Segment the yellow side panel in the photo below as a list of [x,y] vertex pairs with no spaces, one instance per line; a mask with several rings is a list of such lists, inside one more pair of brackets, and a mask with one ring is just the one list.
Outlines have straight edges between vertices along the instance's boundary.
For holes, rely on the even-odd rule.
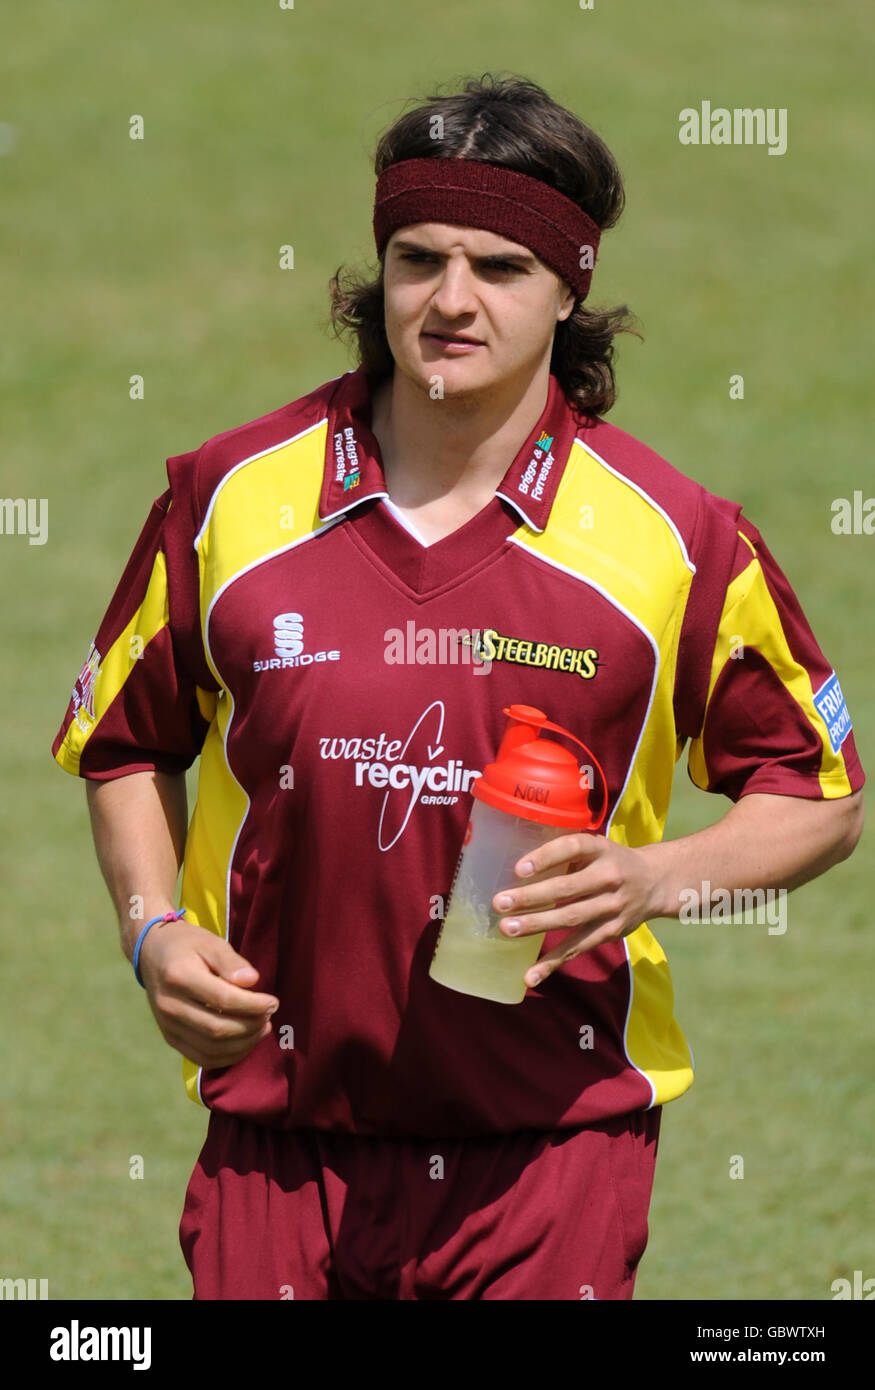
[[[217,701],[216,718],[207,733],[200,759],[197,801],[188,831],[181,891],[181,906],[186,907],[186,919],[226,938],[228,871],[237,837],[248,810],[248,798],[231,773],[225,757],[225,742],[227,726],[232,713],[230,697],[223,695]],[[188,1059],[183,1059],[183,1075],[188,1096],[197,1103],[201,1103],[197,1091],[199,1067]]]
[[[323,474],[326,440],[325,423],[299,438],[239,467],[225,478],[212,502],[211,512],[198,544],[201,582],[201,620],[204,625],[209,606],[219,589],[240,570],[319,528],[318,503]],[[205,718],[211,701],[215,716],[201,753],[197,801],[188,834],[181,900],[189,919],[223,937],[227,936],[228,872],[238,835],[248,810],[248,798],[230,771],[225,754],[227,728],[233,716],[231,697],[223,691],[219,696],[197,693]],[[199,1066],[184,1058],[183,1073],[188,1096],[200,1105],[198,1092]],[[206,652],[217,681],[222,680]]]
[[[542,551],[571,570],[582,570],[626,608],[633,612],[661,646],[674,630],[678,608],[682,612],[692,577],[678,539],[665,516],[640,493],[601,464],[577,443],[566,467],[550,517],[548,530],[527,540],[533,550]],[[623,537],[623,552],[618,552],[617,537]]]
[[[613,841],[634,846],[662,840],[678,751],[673,709],[673,692],[680,629],[693,574],[679,540],[665,516],[640,493],[579,447],[566,467],[546,533],[534,536],[525,528],[516,534],[524,547],[597,584],[604,594],[643,629],[658,653],[659,670],[648,717],[626,786],[612,820],[609,835]],[[692,1054],[674,1017],[673,987],[665,954],[645,923],[626,939],[632,979],[625,1043],[630,1060],[652,1083],[657,1106],[682,1094],[693,1084]],[[624,538],[621,551],[617,547],[617,536]]]
[[[593,581],[617,607],[629,614],[646,633],[658,651],[659,676],[644,734],[625,790],[612,822],[611,839],[636,846],[661,839],[670,799],[677,750],[673,708],[674,678],[681,624],[693,574],[676,535],[663,513],[579,445],[574,448],[553,504],[548,530],[537,536],[524,527],[514,535],[524,548],[565,569]],[[618,553],[617,536],[623,537],[623,548]]]
[[674,1016],[673,988],[665,953],[645,923],[625,939],[632,973],[632,997],[625,1039],[627,1053],[632,1063],[650,1079],[655,1089],[655,1106],[675,1099],[692,1085],[694,1072],[692,1055]]
[[[733,639],[741,635],[746,649],[754,649],[767,660],[784,686],[803,711],[820,738],[823,749],[819,778],[824,799],[834,799],[850,795],[852,791],[842,752],[832,753],[828,728],[814,702],[814,692],[809,674],[794,658],[784,633],[779,614],[758,561],[754,559],[729,585],[712,662],[705,718],[706,727],[712,697],[717,681],[727,664],[735,660],[730,654]],[[703,738],[691,741],[688,765],[691,777],[698,786],[707,790],[710,779],[704,752]]]
[[201,573],[201,621],[205,624],[208,605],[221,587],[236,573],[323,526],[317,513],[324,466],[327,426],[323,424],[302,437],[234,470],[226,477],[213,501],[211,515],[198,544]]
[[149,643],[169,622],[165,557],[158,551],[142,603],[95,669],[93,689],[94,703],[94,719],[81,705],[68,729],[56,755],[56,760],[65,771],[78,775],[82,755],[89,739],[131,674]]

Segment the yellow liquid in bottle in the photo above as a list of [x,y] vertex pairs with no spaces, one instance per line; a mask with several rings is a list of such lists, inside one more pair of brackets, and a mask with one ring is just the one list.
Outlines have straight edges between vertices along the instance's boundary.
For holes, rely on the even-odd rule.
[[[558,837],[563,832],[551,826],[509,816],[478,801],[472,811],[465,848],[459,862],[450,895],[448,909],[429,970],[430,979],[457,991],[503,1003],[522,1003],[527,989],[523,976],[539,957],[546,933],[530,934],[514,939],[506,936],[498,929],[498,921],[511,912],[497,913],[492,907],[492,899],[499,891],[515,886],[514,864],[537,846]],[[566,874],[566,864],[531,876],[527,884]]]
[[525,999],[526,987],[523,976],[538,958],[544,934],[513,940],[500,934],[496,937],[479,933],[475,916],[461,911],[447,918],[429,974],[436,982],[461,992],[503,1003],[517,1003]]

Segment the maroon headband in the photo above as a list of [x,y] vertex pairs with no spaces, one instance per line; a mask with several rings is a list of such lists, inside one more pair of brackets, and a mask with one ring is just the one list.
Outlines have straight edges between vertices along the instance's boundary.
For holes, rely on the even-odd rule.
[[581,301],[587,296],[593,272],[588,262],[595,262],[600,235],[599,227],[574,202],[544,182],[499,165],[467,159],[436,157],[404,160],[387,167],[377,179],[373,226],[378,255],[396,229],[422,222],[439,222],[487,229],[530,248],[574,289]]

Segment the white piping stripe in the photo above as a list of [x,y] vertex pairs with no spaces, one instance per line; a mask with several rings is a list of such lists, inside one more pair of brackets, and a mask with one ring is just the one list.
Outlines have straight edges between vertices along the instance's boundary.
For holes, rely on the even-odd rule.
[[630,1056],[627,1043],[628,1027],[634,996],[634,973],[627,938],[622,938],[624,949],[629,979],[628,1001],[622,1036],[624,1052],[629,1065],[641,1075],[649,1085],[651,1093],[650,1109],[656,1103],[657,1091],[655,1083],[648,1073],[634,1063]]
[[[233,695],[228,691],[231,702],[231,712],[228,719],[223,740],[223,753],[229,773],[246,798],[246,807],[237,830],[229,857],[226,878],[225,940],[229,940],[229,931],[231,896],[231,871],[238,842],[247,819],[251,803],[249,797],[234,774],[229,762],[227,748],[228,735],[234,718],[235,706]],[[199,1066],[197,1077],[197,1090],[202,1104],[206,1105],[201,1090],[201,1081],[203,1068]],[[214,668],[218,673],[218,668],[213,660],[212,651],[209,655]]]
[[388,498],[388,493],[384,491],[377,491],[375,492],[369,492],[354,498],[338,510],[323,519],[326,522],[333,521],[344,515],[352,508],[365,501],[371,500],[374,498]]
[[[613,596],[595,581],[540,553],[524,541],[511,537],[523,550],[534,558],[539,559],[596,590],[611,604],[626,616],[645,636],[653,649],[655,662],[653,678],[647,707],[632,756],[629,762],[625,779],[611,816],[605,826],[605,836],[609,832],[611,823],[625,793],[651,711],[660,667],[660,656],[658,646],[653,636],[640,620]],[[623,1030],[623,1047],[629,1065],[645,1079],[651,1090],[651,1107],[655,1103],[656,1089],[652,1078],[633,1062],[628,1050],[627,1041],[628,1025],[634,997],[634,976],[627,941],[623,938],[629,981],[627,1012]]]
[[609,603],[620,611],[645,636],[654,653],[654,672],[647,707],[623,785],[611,816],[605,827],[605,833],[608,833],[612,819],[625,793],[649,717],[653,702],[660,668],[660,655],[658,645],[654,637],[639,619],[616,598],[594,580],[535,550],[524,540],[514,537],[508,539],[518,545],[529,555],[563,572],[600,593]]
[[[291,549],[330,528],[331,523],[327,523],[325,527],[310,533],[269,554],[260,557],[229,577],[216,593],[210,603],[204,622],[204,640],[207,653],[212,666],[218,677],[223,688],[227,689],[212,652],[209,635],[209,627],[212,610],[219,597],[235,579],[277,555]],[[229,941],[231,895],[231,873],[237,846],[251,808],[251,801],[233,772],[229,761],[227,747],[236,707],[232,693],[228,690],[228,694],[231,701],[231,712],[226,725],[223,743],[223,753],[229,773],[246,798],[246,806],[235,836],[228,862],[226,883],[225,939]],[[202,1067],[198,1067],[197,1092],[202,1104],[206,1106],[201,1089]]]
[[637,493],[658,513],[663,517],[676,539],[686,565],[692,573],[696,574],[696,567],[690,560],[685,543],[673,520],[655,500],[639,486],[612,466],[577,436],[574,441],[609,472]]
[[211,514],[219,494],[231,477],[238,471],[250,463],[274,453],[326,424],[328,417],[326,417],[289,438],[272,445],[242,460],[236,464],[223,476],[212,495],[206,511],[202,525],[194,540],[194,549],[197,551],[200,540],[209,522]]
[[387,494],[383,497],[384,503],[398,523],[424,548],[428,548],[429,544],[408,519],[404,515]]
[[537,526],[526,513],[517,499],[508,496],[497,489],[495,495],[500,497],[514,507],[519,514],[530,528],[540,534],[544,532],[544,527]]
[[[212,597],[204,621],[204,638],[207,652],[212,662],[212,653],[209,637],[209,627],[212,611],[217,601],[233,582],[262,564],[324,533],[335,525],[337,521],[327,521],[319,529],[301,536],[271,552],[259,556],[230,575]],[[213,661],[214,669],[218,675],[218,668]]]

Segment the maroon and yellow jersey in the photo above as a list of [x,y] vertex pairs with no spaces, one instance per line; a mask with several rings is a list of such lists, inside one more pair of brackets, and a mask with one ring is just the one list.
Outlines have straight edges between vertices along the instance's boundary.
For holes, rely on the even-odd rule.
[[[439,1136],[572,1127],[669,1101],[691,1086],[693,1058],[676,1021],[667,959],[648,926],[569,961],[515,1007],[465,996],[431,981],[428,971],[472,802],[471,784],[498,748],[510,703],[536,706],[591,747],[605,770],[610,795],[605,834],[633,847],[661,839],[677,760],[689,741],[689,774],[700,787],[733,798],[761,791],[822,800],[847,796],[864,783],[841,690],[784,576],[738,505],[712,495],[621,429],[578,417],[551,376],[546,408],[487,507],[450,536],[425,546],[387,497],[365,376],[359,368],[275,412],[168,460],[169,488],[154,504],[75,686],[52,752],[65,771],[100,780],[148,769],[181,774],[200,755],[198,794],[186,845],[181,899],[190,920],[229,939],[281,1001],[272,1032],[237,1067],[208,1071],[183,1063],[188,1093],[207,1106],[280,1128],[312,1128],[378,1135]],[[565,937],[549,932],[545,951]]]

